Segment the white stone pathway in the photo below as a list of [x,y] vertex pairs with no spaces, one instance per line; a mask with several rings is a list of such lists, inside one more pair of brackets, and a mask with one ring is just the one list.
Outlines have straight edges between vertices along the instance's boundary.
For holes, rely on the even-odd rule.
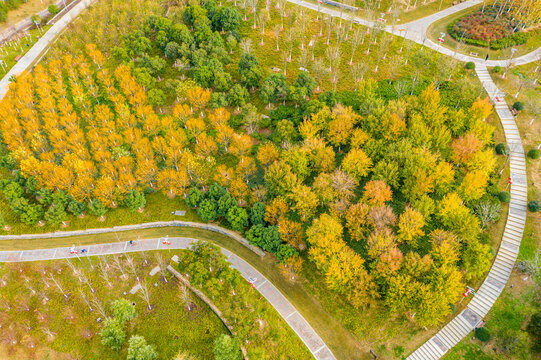
[[[455,53],[451,50],[436,44],[426,38],[426,31],[430,24],[437,20],[482,2],[482,0],[470,0],[418,20],[393,27],[387,26],[384,30],[397,34],[400,29],[407,29],[406,38],[464,62],[471,61],[476,62],[476,71],[495,107],[503,126],[508,146],[510,147],[510,165],[512,182],[511,189],[511,198],[508,217],[501,245],[492,267],[486,279],[466,309],[457,316],[433,337],[407,358],[412,360],[425,359],[438,359],[471,332],[488,312],[503,290],[517,258],[526,218],[527,186],[525,159],[519,132],[513,116],[503,98],[503,94],[493,83],[485,66],[507,66],[509,60],[493,60],[485,61],[465,55]],[[6,94],[11,76],[20,74],[30,68],[49,45],[71,20],[79,15],[94,0],[83,0],[56,23],[10,71],[0,82],[0,100]],[[290,307],[291,312],[285,315],[276,308],[307,345],[317,359],[334,359],[332,353],[310,326],[277,289],[266,280],[257,287],[260,291],[267,287],[272,287],[269,296],[280,294],[274,302],[261,292],[275,307],[284,299]],[[541,56],[541,48],[512,60],[515,65],[521,65],[534,61]],[[322,345],[317,348],[311,347],[303,337],[308,326],[311,334],[315,335]],[[317,5],[301,0],[287,0],[290,2],[317,11]],[[336,17],[341,16],[339,11],[320,6],[320,12]],[[27,252],[10,252],[9,257],[18,257],[22,262]],[[372,25],[364,19],[356,17],[354,21],[366,26]],[[46,252],[49,250],[31,250],[35,252]],[[299,326],[299,331],[293,326]],[[5,251],[0,256],[6,255]]]
[[491,269],[487,277],[475,294],[465,310],[442,328],[438,333],[425,343],[406,359],[410,360],[434,360],[438,359],[470,333],[488,313],[504,289],[514,267],[518,254],[526,220],[527,194],[527,182],[525,157],[518,129],[515,120],[504,99],[504,95],[496,86],[492,80],[486,66],[477,64],[476,71],[494,105],[503,126],[507,144],[510,149],[511,197],[508,216],[501,244]]
[[[400,34],[410,40],[428,47],[442,54],[450,56],[464,62],[472,61],[478,64],[484,64],[491,67],[495,66],[499,66],[503,67],[508,65],[508,60],[489,60],[485,62],[484,60],[470,56],[457,53],[455,51],[439,45],[433,42],[426,37],[426,32],[429,26],[434,22],[445,17],[483,2],[483,0],[468,0],[421,19],[416,20],[411,22],[394,26],[385,26],[384,30],[395,35],[400,36]],[[538,49],[522,56],[516,58],[511,61],[516,65],[523,65],[537,60],[541,55],[541,48]],[[319,12],[338,18],[341,16],[345,19],[346,15],[345,12],[341,14],[339,10],[334,9],[327,7],[319,6]],[[302,0],[287,0],[292,3],[318,12],[318,6],[314,3]],[[364,26],[373,26],[375,23],[359,17],[354,17],[355,22]],[[400,29],[408,30],[400,33]]]
[[[262,294],[304,343],[316,360],[332,360],[336,359],[328,347],[307,321],[278,289],[249,263],[225,248],[220,248],[221,252],[227,257],[232,267],[240,271],[243,277],[252,284],[255,289]],[[166,244],[163,243],[165,238],[138,240],[134,240],[131,246],[127,241],[111,243],[89,245],[77,247],[78,254],[72,254],[69,247],[21,251],[6,251],[0,252],[0,262],[24,262],[33,261],[78,258],[89,256],[106,255],[133,252],[174,249],[189,249],[191,244],[199,240],[190,238],[175,237],[167,239]],[[84,248],[84,253],[79,252]],[[136,288],[131,291],[137,292]]]
[[59,19],[32,47],[11,69],[0,81],[0,101],[8,91],[10,80],[13,76],[18,76],[35,64],[45,52],[50,44],[52,42],[61,34],[65,27],[83,11],[87,7],[96,0],[82,0]]

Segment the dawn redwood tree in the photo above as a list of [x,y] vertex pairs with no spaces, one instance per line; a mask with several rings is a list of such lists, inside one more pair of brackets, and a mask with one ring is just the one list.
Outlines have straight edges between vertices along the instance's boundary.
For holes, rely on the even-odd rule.
[[248,88],[254,89],[259,88],[263,73],[259,65],[259,62],[256,56],[252,52],[247,52],[242,55],[239,64],[239,72],[241,76],[241,80],[242,84]]
[[241,109],[239,108],[244,105],[248,99],[249,95],[247,90],[239,84],[236,84],[232,86],[227,95],[227,98],[230,105],[233,106],[237,107],[237,111]]
[[248,214],[245,209],[237,206],[230,208],[227,213],[227,219],[233,229],[243,233],[245,227],[247,227],[249,223],[249,218]]

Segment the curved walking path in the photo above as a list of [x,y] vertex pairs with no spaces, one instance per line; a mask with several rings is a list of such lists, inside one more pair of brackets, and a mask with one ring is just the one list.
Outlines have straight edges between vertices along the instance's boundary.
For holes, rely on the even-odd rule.
[[[469,0],[415,21],[395,26],[386,26],[385,31],[399,36],[399,29],[408,29],[403,33],[406,38],[415,42],[421,44],[441,53],[465,62],[472,61],[478,64],[484,64],[487,66],[507,66],[509,60],[494,60],[484,61],[480,59],[465,55],[456,53],[449,49],[438,45],[434,43],[426,37],[426,31],[433,22],[462,10],[481,3],[484,0]],[[0,100],[4,97],[8,90],[11,77],[20,75],[34,64],[46,50],[51,42],[64,30],[66,26],[84,10],[96,0],[82,0],[57,21],[12,68],[0,81]],[[515,65],[522,65],[536,60],[541,54],[541,48],[532,52],[514,59],[513,61]],[[287,0],[291,3],[308,8],[318,12],[318,6],[313,3],[302,0]],[[340,11],[324,7],[319,7],[319,11],[328,15],[335,17],[345,16]],[[354,21],[365,26],[372,26],[374,23],[359,17],[354,17]]]
[[[513,116],[503,98],[503,94],[493,83],[486,66],[507,66],[510,60],[493,60],[485,61],[462,54],[458,54],[427,39],[426,31],[433,22],[479,3],[483,0],[470,0],[424,18],[394,27],[386,26],[384,30],[390,33],[398,32],[398,28],[407,30],[404,35],[406,38],[464,62],[471,61],[476,63],[476,71],[501,120],[510,150],[510,166],[512,182],[509,212],[501,244],[492,267],[487,277],[466,309],[445,326],[434,336],[407,358],[413,360],[438,359],[470,333],[489,311],[505,287],[517,258],[526,220],[527,184],[525,158],[519,132]],[[241,271],[245,278],[265,279],[255,286],[271,303],[305,343],[316,359],[334,359],[332,353],[306,321],[277,289],[252,267],[246,263],[250,270]],[[0,100],[8,90],[10,76],[22,73],[34,63],[52,41],[72,19],[79,15],[93,0],[83,0],[54,25],[11,70],[0,82]],[[66,257],[66,248],[12,252],[0,252],[0,261],[28,261],[41,259],[52,255],[51,259],[57,258],[58,251]],[[541,48],[512,60],[515,65],[522,65],[536,60],[541,54]],[[301,0],[287,0],[290,2],[317,11],[318,5]],[[178,238],[170,246],[188,247],[192,239]],[[320,6],[320,12],[336,17],[342,16],[339,11]],[[112,244],[92,245],[94,251],[99,251],[99,247],[104,247],[105,251],[125,251],[121,249],[114,249]],[[117,231],[124,227],[109,229],[86,230],[83,234]],[[366,26],[374,24],[356,16],[353,21]],[[74,232],[59,232],[48,234],[52,237],[61,237]],[[45,235],[19,235],[20,238],[39,238]],[[0,236],[4,238],[14,239],[18,236]],[[155,243],[155,249],[159,249],[161,244]],[[142,244],[147,244],[147,240],[140,240]],[[266,288],[270,288],[269,293],[264,293]],[[241,258],[236,258],[245,263]]]
[[[316,360],[336,360],[330,349],[307,321],[276,287],[250,264],[227,249],[220,247],[221,251],[225,254],[233,267],[239,270],[244,278],[252,283],[257,290],[263,295],[295,332],[307,347]],[[21,262],[72,258],[152,250],[175,249],[189,249],[191,244],[198,240],[191,238],[176,237],[167,239],[171,242],[170,246],[162,243],[163,238],[155,239],[133,240],[134,246],[129,245],[127,241],[90,245],[85,245],[86,253],[70,254],[70,247],[16,251],[0,251],[0,262]],[[181,221],[166,221],[122,226],[108,228],[66,231],[42,234],[8,235],[0,236],[0,240],[54,238],[97,234],[153,228],[172,227],[190,227],[212,231],[226,235],[241,243],[259,255],[264,257],[265,253],[262,250],[249,244],[247,240],[234,232],[215,225]]]
[[[454,6],[450,7],[426,17],[408,23],[400,24],[393,26],[385,26],[384,31],[401,37],[399,29],[405,29],[404,36],[408,39],[417,43],[428,47],[442,54],[447,55],[464,62],[472,61],[478,64],[484,64],[491,67],[496,66],[506,67],[509,62],[507,59],[501,60],[485,60],[458,53],[452,50],[437,44],[427,38],[426,33],[429,26],[434,22],[455,13],[484,2],[481,0],[469,0]],[[512,60],[515,65],[523,65],[535,61],[541,54],[541,47],[536,50]],[[318,6],[314,3],[302,0],[287,0],[292,3],[318,12]],[[321,6],[319,8],[320,13],[324,13],[333,17],[340,17],[345,18],[345,14],[337,10]],[[372,27],[375,23],[360,17],[353,17],[354,21],[362,26]]]
[[438,333],[425,343],[406,359],[410,360],[433,360],[438,359],[470,333],[488,313],[504,289],[514,267],[518,254],[526,220],[527,194],[527,180],[525,158],[519,132],[513,116],[504,99],[504,95],[496,86],[492,80],[486,66],[477,64],[476,69],[479,78],[495,106],[496,111],[501,120],[507,143],[510,149],[510,176],[512,180],[511,191],[511,199],[509,205],[509,211],[500,247],[488,275],[464,311],[443,327]]

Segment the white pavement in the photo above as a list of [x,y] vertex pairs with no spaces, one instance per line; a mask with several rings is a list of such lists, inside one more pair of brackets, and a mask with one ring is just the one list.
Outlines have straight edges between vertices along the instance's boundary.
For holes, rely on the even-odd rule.
[[[266,278],[251,265],[243,259],[226,249],[220,248],[221,252],[227,257],[232,267],[238,270],[246,280],[252,283],[255,289],[261,293],[305,344],[316,360],[332,360],[336,359],[328,347],[306,320],[280,291]],[[137,240],[133,240],[133,245],[129,245],[127,241],[111,243],[90,245],[76,248],[80,250],[85,248],[85,253],[71,254],[69,247],[22,251],[6,251],[0,252],[0,262],[23,262],[45,260],[53,260],[85,257],[90,256],[117,254],[128,252],[177,249],[190,249],[191,244],[199,240],[190,238],[175,237],[167,239],[171,245],[163,244],[164,238]]]
[[518,129],[515,120],[504,99],[504,95],[497,87],[492,80],[486,66],[477,64],[476,69],[479,78],[495,106],[496,111],[501,120],[507,143],[510,149],[511,198],[507,220],[501,244],[488,276],[477,291],[465,310],[447,324],[434,336],[409,356],[406,360],[434,360],[438,359],[470,333],[488,313],[505,287],[514,267],[518,254],[526,220],[527,194],[527,182],[525,157]]
[[[484,60],[470,56],[457,53],[453,50],[438,45],[427,38],[426,33],[429,26],[434,22],[445,17],[483,2],[483,0],[468,0],[421,19],[412,22],[390,26],[386,26],[384,30],[397,36],[400,36],[400,29],[405,29],[403,35],[408,39],[417,43],[428,47],[442,54],[453,57],[461,61],[466,62],[472,61],[478,64],[484,64],[491,67],[495,66],[499,66],[503,67],[508,65],[508,60],[489,60],[485,62]],[[537,60],[541,55],[541,47],[536,50],[512,60],[515,65],[523,65]],[[339,10],[332,9],[327,7],[319,6],[320,13],[324,13],[333,17],[346,17],[345,13],[341,14]],[[302,0],[287,0],[291,3],[302,6],[311,10],[318,11],[318,6],[314,3]],[[375,23],[359,17],[353,17],[355,22],[364,26],[373,26]]]
[[85,9],[96,0],[83,0],[76,5],[59,19],[33,46],[11,69],[0,81],[0,101],[8,91],[10,80],[13,76],[18,76],[30,68],[40,57],[46,50],[50,44],[64,29],[69,23],[81,13]]

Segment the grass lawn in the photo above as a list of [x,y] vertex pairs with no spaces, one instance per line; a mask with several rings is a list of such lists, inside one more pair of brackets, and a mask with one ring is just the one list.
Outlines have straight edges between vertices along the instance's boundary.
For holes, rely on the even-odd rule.
[[[92,228],[100,228],[140,223],[158,221],[180,220],[191,221],[198,221],[198,217],[196,212],[188,208],[182,197],[177,197],[174,199],[170,199],[160,193],[154,193],[146,196],[147,202],[144,212],[132,212],[123,207],[111,209],[107,212],[105,221],[98,221],[98,217],[92,216],[87,214],[84,218],[79,218],[72,215],[68,216],[68,226],[63,229],[60,225],[54,226],[46,224],[42,227],[30,226],[22,224],[14,213],[9,210],[9,205],[3,196],[0,200],[0,213],[4,216],[8,223],[13,228],[8,232],[4,231],[0,231],[1,234],[45,233],[60,230],[72,230]],[[170,213],[177,210],[183,210],[187,212],[184,217],[178,217]]]
[[[336,47],[338,43],[336,32],[339,28],[340,20],[333,17],[330,37],[328,33],[327,26],[328,21],[321,19],[317,20],[317,12],[301,8],[302,14],[306,19],[304,35],[301,30],[299,16],[293,23],[293,38],[288,40],[289,25],[290,19],[284,16],[284,29],[280,29],[281,21],[279,11],[273,7],[270,10],[270,19],[265,25],[265,32],[262,36],[260,28],[253,30],[253,14],[249,12],[246,21],[242,23],[239,31],[243,37],[251,40],[251,48],[257,57],[266,76],[278,72],[284,72],[285,65],[287,79],[292,82],[301,71],[299,67],[304,67],[313,72],[313,64],[315,59],[320,59],[325,65],[327,69],[321,78],[321,91],[334,89],[334,68],[331,74],[328,70],[329,61],[327,56],[328,50]],[[415,67],[411,60],[416,51],[421,50],[421,45],[408,41],[404,42],[401,37],[381,32],[377,35],[376,41],[369,42],[370,35],[366,35],[363,42],[359,45],[352,57],[352,40],[356,29],[361,28],[361,32],[366,33],[366,27],[354,24],[340,44],[339,55],[333,67],[338,69],[336,77],[336,90],[354,90],[355,82],[352,72],[355,64],[367,64],[364,79],[382,80],[390,78],[394,80],[404,77],[412,76],[415,71]],[[231,64],[226,67],[235,77],[238,73],[238,62],[242,51],[234,51]],[[430,52],[430,57],[434,64],[444,58],[438,53],[426,47],[422,50]],[[433,70],[423,67],[420,71],[420,75],[432,79],[435,75]],[[465,73],[461,66],[454,69],[453,80]],[[284,56],[291,51],[291,60],[284,61]],[[297,9],[295,5],[287,3],[288,8]],[[278,31],[278,51],[276,40],[276,31]],[[342,29],[348,26],[343,19]],[[404,64],[407,56],[409,60],[408,65]],[[300,27],[295,29],[295,24]]]
[[0,31],[8,28],[14,25],[18,22],[22,20],[30,17],[35,14],[36,14],[45,9],[51,4],[54,4],[58,1],[54,0],[29,0],[17,8],[8,12],[8,17],[6,22],[0,22]]
[[[4,351],[13,359],[28,359],[48,348],[52,359],[60,358],[60,353],[69,353],[77,359],[125,359],[127,346],[120,351],[114,351],[101,344],[100,332],[102,325],[97,319],[112,315],[108,304],[113,300],[125,298],[136,303],[137,317],[126,326],[127,338],[134,334],[141,335],[158,350],[159,359],[170,360],[180,349],[203,359],[213,359],[213,341],[218,335],[229,332],[225,326],[206,304],[188,290],[185,297],[178,283],[170,277],[166,282],[160,273],[151,277],[148,272],[157,264],[154,254],[146,254],[150,264],[143,263],[141,255],[130,255],[134,260],[135,272],[148,287],[152,309],[148,311],[146,302],[137,294],[133,295],[128,292],[138,283],[124,256],[117,257],[118,264],[112,256],[101,258],[111,266],[107,270],[109,285],[100,275],[98,258],[73,260],[72,264],[88,277],[89,285],[80,281],[65,261],[56,261],[1,265],[0,272],[3,282],[0,291],[0,296],[4,306],[0,320]],[[6,345],[8,339],[17,343]],[[54,279],[59,285],[66,297],[55,284]],[[166,258],[170,254],[162,253]]]
[[[252,265],[273,283],[292,303],[310,323],[331,349],[336,356],[341,359],[353,359],[362,351],[364,355],[368,352],[368,348],[349,333],[340,322],[329,314],[321,305],[316,298],[307,292],[304,287],[308,280],[292,281],[285,280],[276,265],[276,258],[268,253],[263,259],[238,242],[224,235],[200,229],[180,228],[154,228],[144,230],[94,235],[89,235],[65,238],[28,240],[0,241],[0,250],[19,249],[46,248],[68,246],[75,244],[85,245],[85,244],[123,241],[139,238],[156,238],[164,235],[196,238],[214,243],[232,251]],[[327,288],[321,288],[322,293],[328,292]]]
[[[401,10],[397,20],[397,24],[402,24],[420,19],[438,12],[452,6],[455,0],[404,0],[399,1]],[[386,13],[391,7],[394,1],[390,0],[386,0],[378,1],[378,8],[369,16],[368,11],[363,8],[365,2],[358,0],[354,6],[361,8],[356,16],[364,18],[370,18],[374,19],[380,16],[381,13]],[[335,10],[340,9],[330,5],[322,4],[322,6]],[[387,13],[386,17],[387,19],[391,19],[391,14]],[[316,0],[306,0],[310,2],[316,3]],[[390,24],[389,20],[386,24]],[[344,18],[346,13],[344,11]]]
[[39,39],[36,37],[40,36],[48,30],[52,25],[42,27],[43,30],[34,29],[29,31],[32,40],[31,41],[26,37],[21,38],[18,40],[8,43],[2,47],[0,47],[4,50],[0,50],[0,60],[5,61],[4,67],[0,67],[0,79],[14,66],[17,61],[14,59],[18,56],[22,56],[28,52],[33,45]]
[[[474,358],[479,360],[492,359],[530,359],[536,356],[520,346],[516,352],[502,352],[498,348],[502,340],[502,335],[505,331],[519,333],[524,330],[531,314],[539,310],[539,288],[533,290],[535,286],[534,281],[519,270],[515,268],[504,291],[489,314],[486,319],[487,327],[492,334],[492,338],[487,344],[467,337],[447,354],[444,359],[449,360]],[[532,105],[541,108],[541,87],[524,86],[516,99],[514,98],[521,84],[520,77],[531,78],[532,71],[536,68],[534,63],[511,69],[504,80],[499,74],[492,74],[493,79],[499,88],[508,95],[506,100],[509,105],[518,100],[528,104],[525,110],[520,112],[516,118],[516,122],[520,132],[523,145],[525,152],[541,143],[541,119],[536,118],[532,110]],[[541,247],[541,218],[539,213],[535,214],[528,212],[519,254],[518,261],[532,259]],[[528,192],[528,199],[539,199],[540,187],[541,161],[527,158]],[[530,125],[531,118],[535,118],[534,122]],[[525,336],[526,344],[529,337]]]
[[[431,24],[427,31],[427,37],[436,43],[442,32],[446,33],[445,40],[442,46],[446,47],[454,51],[457,47],[458,43],[452,36],[447,33],[447,25],[453,21],[466,15],[482,8],[482,4],[458,12],[454,14],[441,19]],[[490,60],[509,59],[511,55],[511,47],[500,50],[494,50],[487,48],[465,44],[461,44],[459,52],[474,57],[484,59],[488,52]],[[541,36],[537,35],[531,36],[525,44],[514,46],[517,50],[513,57],[518,57],[534,50],[541,46]]]
[[[536,66],[535,64],[510,69],[505,78],[498,74],[491,74],[498,88],[507,94],[506,99],[507,103],[511,105],[516,101],[522,101],[527,107],[517,115],[516,120],[525,153],[541,144],[541,113],[535,114],[535,110],[541,111],[541,87],[539,83],[535,86],[531,85],[531,82],[534,77],[533,72]],[[520,259],[528,259],[533,257],[537,248],[541,248],[541,214],[528,212],[526,226],[520,251]],[[528,200],[540,200],[541,194],[541,159],[532,159],[527,156],[526,161],[528,180]],[[517,97],[514,97],[517,93],[522,84],[524,84]],[[521,80],[523,77],[526,81]]]

